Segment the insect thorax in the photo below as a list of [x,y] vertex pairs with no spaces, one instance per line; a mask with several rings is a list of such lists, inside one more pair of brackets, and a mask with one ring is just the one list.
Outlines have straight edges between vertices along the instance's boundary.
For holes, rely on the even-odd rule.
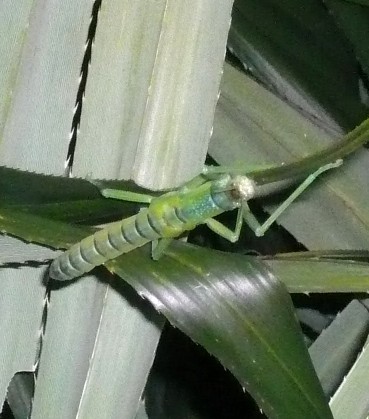
[[244,176],[236,176],[224,175],[217,179],[205,183],[195,188],[187,189],[172,193],[167,194],[153,200],[148,209],[149,223],[165,237],[176,237],[180,232],[193,229],[196,225],[204,223],[208,219],[216,216],[225,211],[232,210],[239,207],[242,201],[250,199],[253,195],[255,186],[252,180]]

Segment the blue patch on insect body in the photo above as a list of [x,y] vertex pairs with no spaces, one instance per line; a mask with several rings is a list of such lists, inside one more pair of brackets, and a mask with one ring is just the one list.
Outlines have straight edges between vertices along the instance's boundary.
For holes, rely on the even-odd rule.
[[209,195],[200,200],[197,200],[189,205],[182,208],[181,211],[182,216],[188,220],[189,222],[193,221],[194,222],[200,223],[207,219],[219,214],[222,210],[217,206],[210,195]]

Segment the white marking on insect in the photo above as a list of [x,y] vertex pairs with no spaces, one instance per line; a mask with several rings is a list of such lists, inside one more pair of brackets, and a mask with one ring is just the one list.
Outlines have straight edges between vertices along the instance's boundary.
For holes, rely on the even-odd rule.
[[256,186],[255,182],[251,179],[246,176],[236,176],[233,181],[234,186],[238,193],[240,198],[242,201],[246,201],[251,199],[255,196]]

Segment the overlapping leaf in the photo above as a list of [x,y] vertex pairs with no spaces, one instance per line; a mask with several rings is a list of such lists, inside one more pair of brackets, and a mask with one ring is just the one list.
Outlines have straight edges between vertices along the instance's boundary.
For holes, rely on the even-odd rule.
[[[196,249],[188,245],[179,244],[179,252],[175,246],[159,263],[154,262],[141,248],[106,264],[109,270],[115,271],[132,285],[136,290],[169,318],[173,324],[179,327],[195,340],[205,346],[208,351],[218,357],[223,364],[232,371],[242,384],[256,398],[262,409],[274,418],[281,414],[312,418],[316,417],[329,418],[330,414],[309,359],[298,328],[287,292],[262,263],[256,260]],[[20,211],[16,212],[12,207],[2,207],[0,211],[0,229],[31,241],[58,247],[66,247],[89,233],[91,229],[84,227],[76,227]],[[276,385],[284,391],[275,392]]]

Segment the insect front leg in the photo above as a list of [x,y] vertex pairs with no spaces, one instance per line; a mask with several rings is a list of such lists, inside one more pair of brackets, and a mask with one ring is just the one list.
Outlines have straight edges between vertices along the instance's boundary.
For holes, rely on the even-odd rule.
[[102,187],[102,185],[100,181],[88,178],[87,180],[91,183],[98,188],[100,193],[103,197],[131,202],[150,204],[150,203],[154,197],[148,194],[132,192],[118,189],[106,188]]
[[118,200],[122,200],[130,202],[143,203],[149,204],[152,200],[154,197],[150,195],[121,190],[116,189],[104,188],[105,189],[100,189],[100,191],[101,195],[107,198],[117,199]]
[[323,166],[307,177],[299,186],[270,216],[264,223],[260,225],[256,218],[249,209],[246,203],[243,206],[243,213],[245,221],[254,232],[257,237],[263,236],[270,227],[277,219],[290,205],[293,202],[298,198],[319,175],[328,170],[339,167],[342,163],[341,159]]
[[[121,190],[117,189],[105,188],[101,188],[98,184],[94,183],[98,188],[103,197],[114,199],[146,204],[150,204],[155,197],[149,194],[139,193]],[[201,185],[207,181],[201,174],[186,183],[179,188],[179,191],[185,192],[189,190],[197,187]]]
[[237,214],[235,229],[233,230],[230,229],[223,224],[213,218],[207,219],[205,223],[212,231],[229,241],[233,243],[237,242],[239,238],[242,227],[243,221],[243,209],[239,207]]

